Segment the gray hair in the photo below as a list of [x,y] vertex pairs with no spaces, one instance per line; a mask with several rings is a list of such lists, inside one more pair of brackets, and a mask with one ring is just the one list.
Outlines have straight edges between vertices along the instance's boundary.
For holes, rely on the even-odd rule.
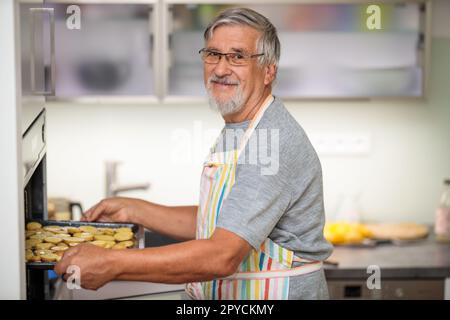
[[246,8],[231,8],[221,12],[207,27],[204,33],[204,38],[207,42],[212,36],[214,29],[220,26],[227,25],[244,25],[249,26],[260,32],[261,34],[260,38],[258,39],[257,46],[258,53],[263,53],[264,55],[259,57],[258,60],[259,64],[264,66],[274,64],[277,68],[280,57],[280,42],[278,38],[277,31],[271,22],[265,17],[252,9]]

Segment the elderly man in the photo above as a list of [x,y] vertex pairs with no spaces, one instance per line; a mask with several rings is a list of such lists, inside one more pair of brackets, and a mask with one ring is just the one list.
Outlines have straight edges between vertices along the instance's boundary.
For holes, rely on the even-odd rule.
[[[204,164],[202,176],[199,205],[170,207],[131,198],[104,199],[85,213],[85,221],[135,222],[153,231],[184,241],[179,243],[155,248],[120,250],[109,250],[86,244],[69,249],[54,270],[62,275],[69,265],[78,265],[81,270],[81,285],[86,288],[95,289],[114,279],[133,280],[166,283],[187,283],[186,292],[194,299],[321,299],[329,297],[321,262],[331,254],[332,247],[323,237],[324,215],[321,164],[304,131],[283,105],[280,99],[271,95],[280,54],[280,45],[276,30],[267,18],[250,9],[234,8],[222,12],[207,28],[204,34],[205,47],[199,52],[204,63],[204,80],[212,107],[219,110],[225,121],[225,126]],[[260,154],[275,154],[278,163],[268,171]],[[263,151],[257,150],[265,140],[270,140]]]

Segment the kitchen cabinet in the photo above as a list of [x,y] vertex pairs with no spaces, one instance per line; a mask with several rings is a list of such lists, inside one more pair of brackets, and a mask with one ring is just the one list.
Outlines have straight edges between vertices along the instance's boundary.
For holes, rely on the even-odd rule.
[[46,1],[46,6],[54,9],[55,24],[56,60],[56,78],[55,99],[71,100],[110,99],[129,99],[142,97],[149,98],[155,97],[157,81],[155,79],[157,68],[154,39],[155,27],[155,1],[125,1],[121,3],[114,1],[55,1]]
[[[337,266],[326,265],[325,270],[330,296],[333,299],[450,299],[450,245],[437,243],[432,235],[430,238],[400,245],[390,244],[382,244],[375,247],[356,247],[336,246],[329,261],[338,262]],[[379,280],[380,289],[373,286],[374,282],[371,276],[375,275],[375,268],[377,268],[377,276],[380,276]]]
[[[269,18],[277,28],[282,48],[280,61],[274,93],[286,99],[394,97],[419,97],[424,95],[426,6],[418,2],[384,4],[381,8],[381,30],[369,30],[366,21],[370,15],[366,13],[368,3],[326,3],[302,1],[273,2],[251,1],[246,7],[252,8]],[[218,1],[207,3],[202,1],[196,4],[192,1],[171,1],[165,4],[166,22],[166,51],[164,55],[168,57],[165,66],[167,77],[165,94],[171,97],[197,97],[204,96],[202,65],[197,53],[203,46],[203,32],[210,21],[223,9],[238,5],[234,2]]]
[[55,51],[54,34],[54,22],[52,9],[42,7],[43,1],[30,1],[24,0],[19,2],[18,17],[20,21],[20,37],[21,87],[22,96],[21,103],[21,112],[22,124],[21,133],[24,134],[41,112],[45,105],[45,96],[49,96],[54,95],[55,77],[55,72],[54,55]]
[[404,299],[411,300],[444,300],[444,281],[436,279],[427,280],[409,279],[405,280],[401,279],[384,280],[383,283],[382,289],[378,290],[372,290],[367,287],[365,278],[360,280],[331,280],[327,281],[329,289],[329,294],[331,299],[349,299],[400,300]]
[[[273,93],[287,100],[314,99],[422,98],[426,96],[430,39],[431,2],[427,0],[402,0],[376,5],[379,11],[370,11],[367,1],[349,0],[324,1],[302,0],[267,1],[251,0],[240,2],[225,0],[212,1],[202,0],[139,0],[124,1],[52,0],[46,5],[55,9],[56,67],[56,89],[55,100],[74,101],[138,101],[161,103],[206,101],[203,79],[203,67],[198,51],[204,46],[203,32],[208,23],[223,9],[234,6],[245,6],[256,10],[269,18],[277,28],[282,46],[281,57]],[[67,20],[71,15],[67,10],[70,5],[76,5],[80,8],[81,26],[80,30],[67,28]],[[378,24],[370,24],[375,14],[379,17]]]

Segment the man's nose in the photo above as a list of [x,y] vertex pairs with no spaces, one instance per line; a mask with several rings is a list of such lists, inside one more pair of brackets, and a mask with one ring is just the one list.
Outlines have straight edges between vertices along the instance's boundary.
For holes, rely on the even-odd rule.
[[221,77],[232,74],[231,73],[231,71],[230,66],[227,60],[226,56],[222,56],[217,64],[215,65],[214,72],[218,77]]

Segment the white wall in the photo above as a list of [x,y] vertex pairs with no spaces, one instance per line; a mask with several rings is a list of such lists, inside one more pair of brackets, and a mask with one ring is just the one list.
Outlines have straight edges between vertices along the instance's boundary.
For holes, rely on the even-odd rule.
[[[372,143],[371,153],[366,156],[320,156],[323,168],[326,211],[329,218],[334,215],[340,194],[362,191],[361,205],[364,220],[389,221],[411,221],[432,223],[443,179],[450,176],[450,92],[448,85],[450,81],[450,40],[445,32],[448,12],[433,23],[431,82],[430,98],[426,101],[392,102],[308,102],[286,103],[289,109],[308,134],[361,132],[370,134]],[[121,160],[120,179],[123,183],[149,181],[152,185],[150,191],[129,193],[152,201],[170,204],[195,203],[198,197],[198,187],[202,158],[206,153],[209,139],[205,138],[202,144],[203,148],[195,147],[196,158],[181,164],[174,163],[171,157],[180,141],[174,139],[175,132],[182,130],[190,132],[194,142],[198,132],[204,132],[211,139],[211,132],[207,130],[218,130],[224,125],[220,117],[208,109],[207,105],[174,105],[170,106],[140,105],[67,105],[53,102],[48,108],[48,196],[65,196],[82,201],[87,208],[104,196],[104,172],[103,161],[108,160]],[[438,11],[446,5],[442,0]]]

